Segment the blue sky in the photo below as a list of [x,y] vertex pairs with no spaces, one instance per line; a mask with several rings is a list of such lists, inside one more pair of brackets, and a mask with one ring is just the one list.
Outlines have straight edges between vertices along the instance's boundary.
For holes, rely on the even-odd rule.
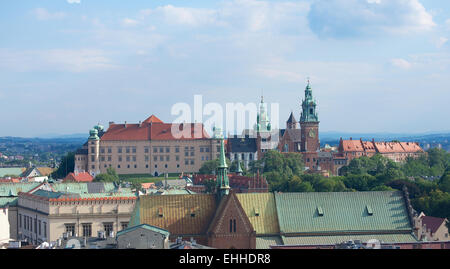
[[280,123],[283,127],[292,110],[298,119],[307,76],[311,78],[313,91],[318,103],[321,131],[414,133],[449,131],[450,95],[450,2],[434,0],[332,0],[264,1],[249,0],[206,1],[23,0],[0,2],[0,106],[3,112],[0,121],[0,136],[35,136],[51,133],[65,134],[86,132],[98,122],[136,122],[154,114],[166,122],[175,119],[170,113],[171,106],[179,101],[193,104],[194,94],[202,94],[205,102],[258,102],[263,90],[266,102],[278,102],[280,106]]

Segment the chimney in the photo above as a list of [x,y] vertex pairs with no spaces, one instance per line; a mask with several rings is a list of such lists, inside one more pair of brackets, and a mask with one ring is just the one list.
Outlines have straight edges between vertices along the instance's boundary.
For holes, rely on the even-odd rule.
[[125,121],[124,126],[126,129],[127,127],[127,121]]
[[139,127],[143,126],[142,125],[141,121],[139,121]]
[[114,124],[114,121],[110,121],[109,123],[109,127],[110,126]]
[[350,137],[350,140],[352,140],[352,137]]

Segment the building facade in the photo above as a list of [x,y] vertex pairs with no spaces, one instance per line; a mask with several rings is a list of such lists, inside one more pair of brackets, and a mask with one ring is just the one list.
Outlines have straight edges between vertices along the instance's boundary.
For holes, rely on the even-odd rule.
[[107,131],[103,131],[103,127],[99,125],[95,126],[90,132],[90,136],[87,143],[75,154],[75,170],[80,173],[85,171],[94,176],[100,173],[105,173],[109,167],[114,168],[118,174],[149,174],[157,176],[167,173],[188,173],[197,172],[204,162],[218,158],[219,140],[214,138],[210,138],[208,134],[204,129],[202,124],[169,124],[163,122],[153,115],[144,121],[137,124],[116,124],[111,122]]

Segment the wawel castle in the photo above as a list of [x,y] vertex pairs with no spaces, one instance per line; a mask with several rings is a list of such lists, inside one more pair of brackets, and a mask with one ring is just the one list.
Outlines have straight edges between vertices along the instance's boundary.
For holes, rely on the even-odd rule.
[[[174,128],[183,129],[189,127],[192,136],[173,137],[172,131],[174,127],[172,123],[165,123],[153,115],[141,122],[132,124],[110,122],[107,131],[99,124],[92,129],[87,142],[75,154],[75,173],[87,172],[94,176],[100,173],[105,173],[109,167],[114,168],[118,174],[150,174],[156,176],[166,173],[197,173],[204,162],[218,158],[222,133],[218,127],[211,137],[200,123],[184,123]],[[408,157],[417,157],[424,152],[417,142],[382,142],[355,140],[340,140],[339,147],[334,150],[328,146],[321,148],[319,137],[319,120],[317,110],[317,102],[313,97],[311,85],[308,80],[301,106],[299,123],[292,112],[287,120],[285,129],[272,130],[270,122],[263,99],[261,101],[254,130],[244,130],[242,135],[229,135],[225,142],[226,154],[231,161],[238,160],[247,168],[250,162],[259,159],[269,150],[277,150],[284,153],[297,153],[302,155],[305,167],[309,172],[327,175],[337,175],[341,167],[348,164],[353,158],[364,156],[371,156],[378,153],[397,162],[403,161]]]

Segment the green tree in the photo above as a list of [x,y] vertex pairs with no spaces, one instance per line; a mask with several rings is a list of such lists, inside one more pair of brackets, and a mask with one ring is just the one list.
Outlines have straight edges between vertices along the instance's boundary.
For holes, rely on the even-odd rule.
[[203,183],[203,184],[205,187],[205,189],[206,193],[214,193],[214,191],[216,187],[216,182],[213,180],[205,180]]
[[65,178],[69,173],[74,172],[75,160],[75,154],[74,152],[70,152],[65,156],[63,157],[59,165],[58,169],[51,174],[51,178],[60,179]]
[[[209,175],[214,174],[217,172],[217,169],[219,165],[219,159],[214,159],[216,160],[212,160],[204,162],[199,170],[199,174]],[[226,162],[228,167],[231,167],[231,162],[227,157]],[[230,172],[230,168],[228,171]]]
[[438,185],[441,190],[446,192],[449,193],[450,193],[450,171],[447,171],[441,178],[439,181]]
[[420,212],[422,211],[427,215],[437,217],[450,219],[450,193],[439,190],[435,190],[428,195],[417,198],[412,200],[413,207]]

